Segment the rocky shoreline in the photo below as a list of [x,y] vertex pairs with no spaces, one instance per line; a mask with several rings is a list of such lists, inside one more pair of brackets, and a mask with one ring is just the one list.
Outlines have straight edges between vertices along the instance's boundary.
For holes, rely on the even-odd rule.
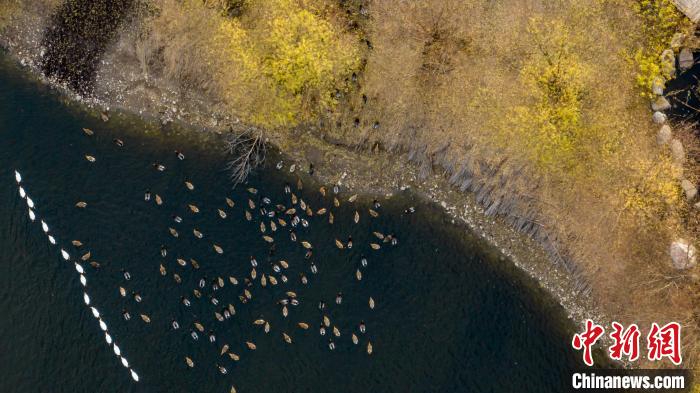
[[[558,255],[556,241],[548,239],[545,232],[525,218],[518,220],[517,215],[505,218],[501,215],[507,205],[506,200],[492,198],[490,187],[484,187],[472,192],[464,192],[444,173],[433,173],[425,177],[419,165],[411,164],[411,155],[385,152],[358,151],[342,144],[324,140],[322,135],[312,127],[300,127],[285,135],[275,134],[269,142],[300,167],[306,168],[310,162],[314,164],[316,181],[329,184],[340,184],[352,192],[372,196],[390,197],[398,191],[409,189],[444,209],[455,225],[464,225],[498,250],[502,255],[501,260],[507,259],[532,278],[562,306],[571,320],[578,324],[588,317],[606,325],[610,320],[589,295],[591,289],[570,259]],[[107,49],[96,72],[93,95],[88,98],[53,80],[44,77],[40,66],[44,52],[41,45],[43,22],[39,16],[34,22],[14,26],[15,33],[0,36],[0,44],[24,66],[30,68],[33,74],[61,90],[64,94],[94,110],[96,115],[104,111],[122,111],[135,114],[165,124],[175,121],[200,132],[226,133],[229,127],[235,129],[244,127],[237,119],[226,114],[215,101],[191,91],[185,92],[179,91],[162,80],[147,74],[133,61],[135,48],[129,47],[128,40],[120,38]],[[124,37],[130,33],[125,29],[117,35]]]

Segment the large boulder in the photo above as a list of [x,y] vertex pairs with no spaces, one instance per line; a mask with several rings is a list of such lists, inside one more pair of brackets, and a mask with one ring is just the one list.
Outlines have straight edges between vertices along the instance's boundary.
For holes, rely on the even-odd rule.
[[667,49],[662,52],[660,57],[661,61],[662,72],[666,75],[675,76],[675,55],[672,49]]
[[671,244],[670,249],[670,254],[673,267],[680,270],[684,269],[688,269],[696,266],[696,248],[683,239],[678,239]]
[[658,145],[662,146],[667,144],[671,141],[672,137],[672,132],[671,127],[665,124],[659,130],[657,134],[656,140]]
[[652,93],[659,96],[663,95],[664,91],[664,86],[665,84],[663,79],[659,77],[655,77],[652,83],[651,90],[652,88]]
[[685,163],[686,158],[684,149],[682,143],[677,139],[672,139],[670,143],[671,155],[674,163],[681,164]]
[[653,113],[652,119],[655,123],[660,124],[662,124],[666,122],[667,118],[667,116],[663,113],[659,111],[657,111]]
[[694,59],[692,51],[688,48],[683,48],[680,52],[678,59],[679,61],[679,68],[683,71],[690,69],[693,65],[694,63]]
[[671,108],[671,104],[669,102],[665,97],[661,96],[659,96],[656,100],[652,102],[651,107],[653,111],[665,111]]
[[698,193],[698,189],[697,188],[693,183],[686,179],[681,180],[681,187],[683,190],[687,200],[690,202],[695,199]]

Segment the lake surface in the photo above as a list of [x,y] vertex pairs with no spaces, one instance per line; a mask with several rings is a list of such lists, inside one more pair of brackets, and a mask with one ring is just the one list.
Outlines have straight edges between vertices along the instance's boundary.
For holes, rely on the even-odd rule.
[[[368,215],[372,202],[361,198],[350,204],[346,190],[334,196],[331,185],[325,198],[305,175],[303,189],[298,191],[296,173],[269,167],[256,172],[247,185],[233,190],[224,171],[225,159],[214,142],[181,135],[179,130],[163,130],[126,116],[104,122],[62,102],[60,96],[41,84],[30,81],[4,56],[0,62],[0,244],[3,256],[0,270],[0,392],[228,392],[232,386],[243,392],[567,392],[572,370],[579,366],[578,355],[569,348],[570,335],[561,310],[480,240],[449,224],[450,218],[406,192],[380,201],[379,218]],[[88,294],[140,381],[136,384],[105,341],[103,333],[83,299],[83,289],[72,263],[64,262],[57,246],[51,246],[38,223],[29,221],[26,203],[18,195],[13,169],[21,171],[24,186],[59,245],[75,257],[91,253],[84,265]],[[284,193],[285,183],[316,212],[324,207],[334,214],[334,224],[328,224],[329,213],[310,217],[300,211],[296,213],[310,222],[309,228],[296,227],[297,242],[290,241],[290,216],[278,213],[275,219],[259,215],[264,197],[289,209],[291,195]],[[288,317],[277,303],[288,290],[296,292],[299,306],[288,305]],[[237,313],[220,323],[216,317],[231,302]],[[251,275],[250,257],[255,255],[257,277],[248,287],[243,280]],[[346,240],[353,237],[353,249],[337,249],[334,239]],[[379,240],[373,232],[396,235],[397,245]],[[195,320],[205,326],[196,341],[191,338]],[[260,221],[274,241],[275,251],[262,237]],[[331,322],[324,337],[318,332],[325,314]],[[236,361],[220,353],[224,344],[241,359]],[[270,333],[252,322],[260,317],[270,324]],[[313,245],[313,255],[307,260],[302,240]],[[226,285],[215,291],[211,284],[220,276]],[[272,270],[281,259],[289,263],[288,269]],[[187,157],[181,162],[173,152],[181,149]],[[366,322],[366,334],[359,333],[359,321]],[[146,189],[152,192],[151,202],[143,201]],[[415,206],[416,214],[403,214],[408,206]],[[136,303],[131,291],[139,292],[143,300]],[[152,163],[161,163],[167,168],[160,173]],[[171,320],[177,319],[181,329],[172,330]],[[94,136],[84,135],[82,127],[93,129]],[[83,210],[74,206],[79,200],[88,203]],[[124,147],[115,146],[113,138],[123,139]],[[189,308],[181,303],[183,295],[192,302]],[[217,342],[209,343],[208,332],[213,331]],[[337,292],[344,294],[340,306],[335,301]],[[153,202],[157,193],[164,201],[160,206]],[[367,306],[370,296],[376,301],[374,310]],[[128,322],[122,318],[123,309],[132,315]],[[186,355],[194,361],[194,368],[186,366]],[[253,297],[243,304],[244,289]],[[81,240],[83,247],[71,246],[71,240]],[[187,204],[197,205],[199,213],[192,213]],[[293,340],[290,345],[283,340],[283,331]],[[167,257],[161,257],[161,244],[167,247]],[[165,277],[158,272],[161,264],[168,270]],[[151,322],[146,324],[138,315],[147,314]],[[259,192],[253,196],[245,187],[255,187]],[[277,222],[277,232],[271,232],[270,221]],[[257,350],[247,349],[246,341],[256,344]],[[251,211],[253,221],[246,221],[245,210]],[[173,222],[173,213],[182,217],[182,223]],[[311,273],[311,261],[318,267],[318,274]],[[372,342],[373,354],[367,355],[367,343]],[[226,220],[219,216],[217,208],[227,212]],[[350,340],[353,333],[359,337],[358,346]],[[203,238],[194,237],[193,228],[203,233]],[[175,262],[178,257],[188,262],[184,267]],[[327,303],[324,311],[318,309],[319,300]],[[340,337],[333,336],[332,325],[339,329]],[[121,270],[129,271],[131,279],[126,281]],[[121,297],[118,287],[124,287],[128,296]],[[96,157],[94,164],[85,159],[86,154]],[[194,184],[194,191],[185,187],[185,180]],[[199,263],[199,269],[192,268],[191,257]],[[237,277],[238,285],[231,284],[229,276]],[[99,268],[90,267],[89,261],[99,262]],[[222,248],[223,254],[216,253],[214,243]],[[277,216],[289,223],[282,228]],[[309,285],[300,283],[304,272]],[[297,326],[306,321],[308,331]],[[229,208],[226,196],[236,203]],[[174,238],[168,228],[179,231]],[[270,274],[279,284],[269,283]]]

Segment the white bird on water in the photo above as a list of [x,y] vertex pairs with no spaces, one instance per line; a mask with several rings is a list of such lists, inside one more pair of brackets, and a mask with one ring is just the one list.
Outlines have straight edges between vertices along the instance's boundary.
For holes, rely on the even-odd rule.
[[106,332],[107,331],[107,327],[106,323],[102,320],[100,318],[99,322],[100,328],[104,331]]
[[80,264],[76,263],[75,264],[75,268],[78,273],[82,274],[84,273],[84,269],[83,268]]
[[28,211],[29,217],[31,221],[35,221],[36,217],[34,212],[32,211],[34,210],[29,209]]
[[111,336],[107,333],[105,333],[105,339],[109,346],[110,345],[111,345],[113,341]]
[[100,318],[100,314],[98,310],[94,307],[91,307],[91,310],[94,317],[98,319]]
[[87,282],[86,277],[82,274],[81,273],[80,278],[81,284],[84,286],[86,286]]
[[24,199],[26,197],[26,193],[24,189],[22,188],[24,187],[19,186],[18,190],[19,190],[20,197]]
[[61,252],[62,256],[65,260],[69,260],[70,258],[70,256],[65,250],[61,249]]
[[47,233],[49,232],[49,228],[47,224],[42,219],[41,222],[42,230]]
[[84,293],[84,301],[86,305],[89,305],[90,303],[90,299],[88,295],[86,294],[88,293]]
[[129,368],[129,364],[126,358],[122,357],[121,358],[121,362],[125,368]]
[[130,370],[131,374],[133,380],[137,382],[139,381],[139,377],[135,371],[134,370]]
[[54,245],[56,244],[56,240],[55,239],[52,235],[48,235],[48,239],[51,244]]
[[21,183],[22,179],[21,175],[16,169],[15,172],[15,178],[17,183]]
[[116,345],[118,344],[114,344],[113,347],[114,352],[117,356],[121,356],[121,352],[120,348]]
[[28,207],[30,208],[34,208],[35,206],[33,200],[29,197],[27,196],[26,200],[27,202]]

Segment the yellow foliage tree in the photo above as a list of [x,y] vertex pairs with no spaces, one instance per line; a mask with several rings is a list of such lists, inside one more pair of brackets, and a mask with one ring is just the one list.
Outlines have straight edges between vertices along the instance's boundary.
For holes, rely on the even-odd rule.
[[[245,121],[264,127],[289,127],[312,119],[321,111],[332,108],[336,104],[335,91],[344,89],[344,80],[359,67],[359,54],[356,37],[349,33],[343,32],[326,20],[290,0],[251,0],[247,6],[248,12],[239,19],[221,18],[211,55],[215,60],[223,56],[228,65],[220,68],[224,94],[231,103],[234,111],[241,113]],[[236,71],[229,75],[231,68],[236,66]]]
[[[538,164],[541,169],[550,172],[563,170],[568,173],[576,167],[582,157],[583,151],[589,145],[582,143],[598,129],[589,124],[584,124],[583,109],[585,94],[585,87],[588,71],[586,65],[577,58],[569,43],[571,38],[566,26],[560,22],[544,22],[538,19],[532,19],[528,30],[535,41],[538,50],[526,60],[519,78],[531,94],[531,101],[515,107],[510,128],[530,159]],[[512,143],[511,134],[506,142]]]
[[652,85],[656,79],[666,80],[673,76],[668,73],[669,68],[661,57],[662,52],[668,48],[675,34],[689,30],[692,24],[677,8],[671,0],[635,0],[634,7],[640,19],[641,37],[642,46],[634,52],[633,58],[638,67],[637,78],[637,83],[645,97],[652,97],[651,91]]
[[633,162],[630,169],[633,170],[629,177],[636,180],[633,185],[623,190],[622,193],[625,203],[624,207],[638,218],[643,219],[645,223],[652,222],[658,222],[679,204],[681,196],[681,192],[678,181],[682,171],[680,167],[674,165],[668,157],[660,158],[653,160],[640,159]]

